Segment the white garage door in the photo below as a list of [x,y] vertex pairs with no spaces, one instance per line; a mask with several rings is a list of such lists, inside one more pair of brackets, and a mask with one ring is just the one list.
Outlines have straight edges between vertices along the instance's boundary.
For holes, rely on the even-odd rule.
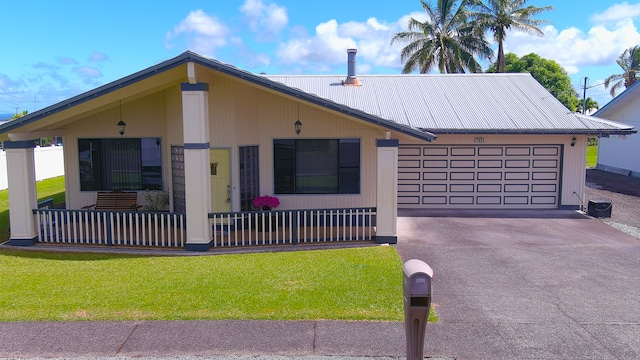
[[401,145],[399,149],[398,190],[398,208],[449,208],[472,209],[476,208],[509,209],[557,208],[559,199],[561,150],[559,145],[452,146],[417,146]]

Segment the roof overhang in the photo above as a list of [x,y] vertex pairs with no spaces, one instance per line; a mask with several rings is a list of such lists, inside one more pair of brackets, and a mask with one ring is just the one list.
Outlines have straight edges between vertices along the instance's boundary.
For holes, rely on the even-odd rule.
[[[206,58],[190,51],[186,51],[178,56],[143,70],[55,104],[0,126],[0,135],[15,131],[20,132],[20,128],[56,114],[69,110],[91,101],[172,69],[185,64],[195,63],[218,72],[256,85],[295,99],[315,105],[354,118],[425,141],[431,141],[437,137],[429,132],[403,125],[327,99],[322,98],[268,79],[264,77],[212,59]],[[194,82],[195,71],[190,64],[184,74],[184,81]]]

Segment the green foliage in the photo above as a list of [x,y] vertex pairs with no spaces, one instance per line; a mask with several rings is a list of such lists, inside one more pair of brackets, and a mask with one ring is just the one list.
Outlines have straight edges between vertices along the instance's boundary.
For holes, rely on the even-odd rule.
[[0,250],[0,317],[0,321],[144,320],[249,319],[294,320],[368,320],[401,321],[403,317],[402,262],[393,247],[372,247],[330,250],[206,256],[183,256],[156,257],[71,253],[51,253],[27,251]]
[[25,110],[20,113],[18,112],[15,114],[9,119],[10,121],[13,120],[20,118],[27,115],[29,111]]
[[498,55],[496,72],[505,72],[505,60],[503,43],[507,35],[507,31],[512,29],[542,36],[544,35],[539,26],[551,23],[546,20],[533,19],[533,17],[543,12],[553,10],[552,6],[537,7],[532,5],[525,7],[526,0],[483,0],[472,2],[470,5],[474,11],[470,14],[480,26],[493,33],[494,40],[498,45]]
[[482,68],[476,58],[487,59],[492,57],[493,52],[485,37],[484,29],[470,18],[467,8],[474,0],[437,0],[436,6],[425,0],[421,0],[422,6],[428,17],[427,21],[421,22],[413,18],[409,20],[408,31],[398,33],[392,38],[391,43],[399,42],[408,43],[401,51],[401,59],[405,64],[402,73],[410,73],[417,69],[420,73],[426,73],[437,67],[440,73],[482,72]]
[[[534,53],[526,55],[520,58],[516,55],[512,53],[505,54],[505,72],[510,73],[521,73],[528,72],[555,97],[571,111],[576,111],[580,100],[573,86],[566,70],[553,60],[545,59]],[[486,72],[496,72],[498,65],[494,62]]]
[[586,160],[586,167],[589,168],[595,167],[597,164],[597,159],[598,149],[597,145],[590,145],[590,143],[587,147]]
[[621,89],[623,85],[626,89],[627,88],[634,84],[637,80],[637,73],[640,72],[640,46],[634,46],[624,51],[619,57],[616,62],[624,72],[621,74],[615,74],[608,77],[604,82],[605,88],[609,88],[611,85],[610,93],[613,98],[617,90]]
[[[590,111],[591,110],[596,110],[600,108],[599,104],[593,99],[591,97],[587,97],[585,102],[586,112]],[[582,112],[583,102],[581,98],[578,102],[576,111],[578,112]]]

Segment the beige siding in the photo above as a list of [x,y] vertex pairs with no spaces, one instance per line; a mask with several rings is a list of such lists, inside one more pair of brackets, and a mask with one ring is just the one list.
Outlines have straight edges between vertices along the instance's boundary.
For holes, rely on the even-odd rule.
[[[67,208],[77,208],[95,203],[96,192],[80,192],[77,140],[81,138],[113,138],[120,137],[116,125],[120,118],[120,103],[113,107],[79,120],[66,126],[67,132],[64,138],[65,154],[65,186],[67,197]],[[158,137],[162,138],[164,169],[164,183],[168,185],[170,177],[170,167],[165,166],[170,158],[169,152],[169,144],[165,141],[167,125],[165,92],[161,91],[130,102],[122,101],[122,119],[127,125],[124,137]],[[139,203],[143,200],[140,194],[138,198]]]
[[[375,139],[380,137],[380,131],[368,126],[357,123],[344,117],[326,112],[251,86],[224,78],[220,77],[213,80],[214,86],[210,85],[211,147],[232,147],[233,175],[232,173],[233,209],[239,209],[238,166],[237,167],[238,146],[259,145],[260,157],[260,189],[262,194],[273,195],[273,138],[359,138],[361,142],[361,195],[278,195],[281,202],[281,209],[375,206],[376,165],[375,158],[376,150]],[[293,124],[298,119],[303,123],[301,135],[296,136]]]
[[[384,136],[384,131],[369,124],[360,123],[346,117],[313,107],[234,79],[208,72],[201,72],[197,81],[209,83],[210,144],[212,148],[230,148],[232,164],[232,210],[239,210],[238,146],[258,145],[260,152],[260,190],[262,194],[273,194],[273,138],[358,138],[361,142],[361,195],[278,195],[281,201],[280,209],[375,206],[376,170],[376,139]],[[170,146],[183,144],[182,111],[182,97],[179,81],[175,84],[155,93],[130,101],[125,100],[122,104],[122,118],[127,124],[125,137],[161,137],[163,149],[163,185],[171,192],[171,163]],[[80,119],[66,126],[65,146],[66,152],[65,164],[67,203],[68,208],[78,208],[95,202],[95,192],[80,193],[79,188],[79,174],[77,154],[77,139],[93,137],[120,137],[115,126],[120,118],[120,107],[117,103],[104,110]],[[293,124],[298,118],[303,124],[301,135],[296,136]],[[143,197],[138,195],[139,202],[143,202]]]

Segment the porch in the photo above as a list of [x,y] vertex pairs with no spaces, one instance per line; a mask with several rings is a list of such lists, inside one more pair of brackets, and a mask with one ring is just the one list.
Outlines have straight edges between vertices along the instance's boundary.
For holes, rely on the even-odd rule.
[[[210,233],[210,240],[208,248],[237,247],[268,245],[289,245],[319,243],[371,241],[376,239],[376,208],[348,208],[346,209],[317,209],[215,213],[208,214]],[[115,211],[52,209],[42,202],[38,209],[34,209],[38,243],[141,247],[168,248],[185,248],[187,244],[187,234],[186,215],[180,213],[137,211]]]

